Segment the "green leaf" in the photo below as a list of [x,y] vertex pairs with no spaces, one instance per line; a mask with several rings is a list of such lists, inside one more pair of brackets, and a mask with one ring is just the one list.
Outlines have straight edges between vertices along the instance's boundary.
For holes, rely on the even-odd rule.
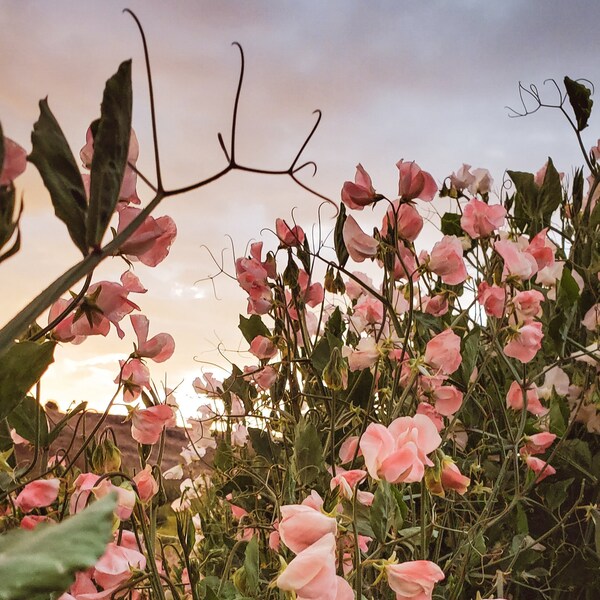
[[571,272],[571,270],[567,268],[563,268],[561,278],[558,287],[556,301],[557,306],[561,308],[566,309],[573,307],[577,303],[580,293],[579,287]]
[[462,362],[460,368],[460,374],[462,381],[465,386],[468,385],[471,376],[476,365],[480,347],[480,339],[481,329],[475,325],[462,340],[461,347]]
[[53,361],[54,342],[47,342],[40,344],[33,342],[26,341],[15,344],[0,356],[0,420],[8,416],[23,399],[32,386],[37,383],[47,368]]
[[88,251],[88,246],[86,242],[86,224],[87,202],[84,186],[77,164],[61,129],[50,109],[46,99],[39,101],[40,116],[33,129],[31,137],[32,143],[32,151],[28,158],[37,168],[50,195],[56,216],[66,224],[70,237],[81,252],[86,255]]
[[548,157],[547,168],[545,175],[544,180],[539,192],[539,207],[542,213],[546,216],[550,216],[560,205],[563,199],[563,195],[560,180],[560,176],[553,163],[550,157]]
[[461,219],[461,215],[454,213],[447,212],[442,216],[441,223],[441,230],[444,235],[454,235],[458,237],[461,237],[465,235],[465,233],[462,229],[460,223]]
[[323,448],[316,427],[312,422],[302,419],[296,427],[292,462],[297,480],[301,485],[308,486],[317,478],[322,469],[323,463]]
[[87,247],[94,247],[101,243],[118,201],[119,193],[126,166],[131,132],[132,100],[131,73],[131,59],[121,64],[117,72],[106,83],[101,109],[101,115],[94,141],[94,153],[91,166],[90,187],[90,199],[87,217]]
[[568,494],[568,490],[575,478],[570,478],[559,482],[553,481],[547,488],[545,496],[546,504],[551,510],[555,510],[559,508],[566,499]]
[[573,109],[576,118],[578,131],[581,131],[587,127],[589,116],[590,118],[593,103],[591,96],[591,90],[582,84],[565,76],[564,83],[570,103]]
[[375,492],[370,514],[370,523],[377,539],[381,542],[385,542],[394,516],[396,502],[390,489],[390,484],[383,480],[379,482],[376,492]]
[[40,524],[32,531],[14,530],[0,537],[0,597],[4,600],[28,600],[35,594],[62,593],[74,582],[75,573],[93,566],[104,552],[107,544],[112,538],[113,511],[116,505],[116,494],[111,494],[107,497],[94,503],[77,515],[68,518],[60,524]]
[[271,333],[267,327],[263,322],[260,316],[256,314],[254,314],[247,318],[240,314],[238,327],[245,339],[249,344],[259,335],[270,337]]
[[559,437],[563,436],[566,430],[569,414],[569,410],[566,404],[566,402],[555,393],[553,393],[550,402],[549,421],[550,419],[550,431]]
[[245,592],[252,594],[256,593],[258,589],[259,579],[259,555],[258,540],[257,536],[253,536],[247,545],[245,551],[244,559],[245,581],[246,587]]
[[[36,444],[36,431],[39,426],[39,442],[41,447],[46,447],[49,445],[48,438],[48,423],[44,409],[33,396],[27,395],[23,400],[8,416],[8,421],[11,427],[15,429],[17,433],[31,443]],[[40,424],[36,427],[36,420]]]
[[48,444],[52,444],[56,439],[62,430],[68,423],[71,418],[83,411],[87,408],[87,401],[82,401],[72,410],[67,413],[55,426],[48,434]]
[[334,245],[339,267],[343,268],[347,262],[349,257],[349,254],[343,238],[343,227],[346,220],[346,212],[345,205],[341,204],[339,213],[336,222],[334,232]]
[[392,486],[391,489],[396,502],[396,508],[395,513],[394,524],[397,530],[401,529],[406,518],[408,514],[408,507],[404,501],[402,491],[396,486]]

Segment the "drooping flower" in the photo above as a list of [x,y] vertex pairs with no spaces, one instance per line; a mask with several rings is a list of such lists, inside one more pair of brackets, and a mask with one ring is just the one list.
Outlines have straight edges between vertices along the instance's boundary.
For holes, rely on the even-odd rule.
[[434,562],[423,560],[419,560],[386,566],[386,573],[389,585],[396,594],[396,600],[431,600],[434,586],[438,582],[445,578],[443,571]]
[[429,270],[440,276],[443,282],[450,285],[456,285],[462,283],[467,279],[468,275],[463,257],[463,249],[460,239],[454,235],[450,236],[446,235],[438,242],[433,247],[428,265]]
[[353,217],[349,215],[344,223],[343,230],[343,237],[345,245],[351,258],[356,262],[362,262],[366,259],[375,257],[377,253],[378,243],[375,239],[364,232]]
[[131,416],[132,422],[131,434],[134,440],[141,444],[155,444],[159,440],[164,427],[175,425],[175,416],[171,407],[167,405],[162,404],[143,409],[133,409]]
[[515,334],[504,347],[504,353],[508,356],[517,359],[523,363],[529,363],[541,348],[541,342],[544,336],[542,329],[542,323],[538,322],[533,322],[526,324],[519,328]]
[[428,172],[424,171],[414,162],[405,162],[402,158],[396,165],[399,171],[399,195],[402,200],[409,200],[420,199],[427,202],[432,201],[437,193],[438,189],[434,179]]
[[490,236],[497,230],[504,225],[506,210],[502,205],[490,205],[474,197],[465,205],[460,222],[461,228],[473,239],[481,238]]
[[461,338],[450,329],[446,330],[432,338],[427,344],[425,354],[425,362],[437,371],[445,375],[449,375],[455,372],[459,367],[462,361],[460,350]]
[[346,181],[342,187],[341,196],[342,201],[348,208],[356,210],[362,210],[367,206],[375,202],[378,198],[369,175],[359,163],[356,168],[355,182]]
[[508,407],[514,410],[521,410],[524,408],[526,399],[528,412],[536,416],[542,416],[548,413],[548,409],[543,406],[539,399],[537,388],[533,385],[528,388],[524,395],[523,388],[515,381],[513,381],[510,386],[507,394],[506,401],[507,407]]
[[318,509],[313,508],[302,504],[298,505],[285,505],[281,507],[281,518],[279,524],[279,533],[281,540],[291,551],[297,554],[310,546],[329,533],[336,535],[337,527],[336,519],[326,515]]
[[137,343],[136,355],[139,357],[149,358],[158,363],[168,360],[172,355],[175,349],[175,343],[172,336],[167,333],[159,333],[148,340],[149,321],[147,317],[139,314],[129,316],[137,337],[138,345]]
[[297,247],[303,245],[305,238],[305,234],[303,230],[300,226],[296,225],[292,228],[282,219],[278,218],[276,220],[276,233],[281,243],[285,247]]
[[35,508],[41,508],[49,506],[57,499],[60,486],[60,479],[54,478],[48,479],[38,479],[27,484],[19,494],[15,500],[15,505],[21,510],[26,513],[30,512]]

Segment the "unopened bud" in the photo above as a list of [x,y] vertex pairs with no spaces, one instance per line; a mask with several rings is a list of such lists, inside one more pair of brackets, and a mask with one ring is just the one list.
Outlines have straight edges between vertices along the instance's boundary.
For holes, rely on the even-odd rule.
[[338,347],[333,347],[330,358],[323,371],[323,379],[327,387],[332,390],[338,391],[343,389],[348,375],[348,368],[344,360]]
[[119,449],[108,436],[105,436],[103,440],[95,447],[92,456],[92,465],[96,473],[107,473],[121,470],[120,469],[122,460],[121,459],[121,452]]

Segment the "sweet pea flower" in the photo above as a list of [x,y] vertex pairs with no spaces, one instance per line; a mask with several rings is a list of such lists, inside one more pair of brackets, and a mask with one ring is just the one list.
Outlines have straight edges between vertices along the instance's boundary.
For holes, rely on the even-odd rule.
[[525,251],[529,255],[533,256],[536,262],[538,270],[554,265],[555,259],[556,246],[547,238],[547,228],[540,231],[530,242]]
[[175,343],[172,336],[167,333],[160,333],[148,340],[149,321],[147,317],[138,313],[137,315],[130,315],[130,319],[138,340],[136,351],[137,357],[142,357],[149,358],[158,363],[164,362],[172,356],[175,348]]
[[[131,261],[138,260],[147,266],[154,267],[161,263],[169,255],[170,248],[177,235],[177,226],[170,216],[163,216],[156,218],[149,215],[126,241],[119,247],[119,252]],[[142,209],[128,206],[119,210],[119,220],[117,230],[117,234],[121,233],[140,213]]]
[[133,409],[131,413],[132,426],[131,435],[138,443],[151,445],[156,443],[160,438],[164,427],[175,426],[175,417],[172,407],[162,404],[143,409]]
[[406,279],[411,278],[414,280],[418,278],[417,266],[414,253],[411,249],[404,245],[403,241],[399,241],[397,247],[397,254],[395,258],[394,271],[394,278],[399,279]]
[[596,303],[587,311],[581,323],[587,329],[592,332],[595,332],[598,328],[600,324],[600,303]]
[[336,467],[336,475],[330,480],[330,489],[333,490],[338,487],[343,497],[349,500],[353,498],[354,488],[367,477],[367,472],[361,469],[354,469],[347,471],[341,467]]
[[412,203],[404,202],[400,204],[400,200],[395,200],[387,210],[382,222],[381,231],[381,236],[387,236],[391,230],[395,230],[399,237],[409,242],[413,242],[419,235],[423,227],[423,219]]
[[105,479],[93,486],[92,491],[96,499],[100,499],[113,492],[117,493],[117,505],[114,511],[115,516],[122,521],[126,520],[130,518],[136,501],[136,495],[128,481],[118,486],[115,485],[107,479]]
[[345,245],[351,258],[356,262],[362,262],[366,259],[375,257],[377,253],[378,243],[373,237],[366,234],[360,227],[353,217],[350,214],[345,220],[342,233]]
[[442,415],[438,413],[434,406],[427,402],[421,401],[417,407],[416,414],[426,415],[433,423],[435,426],[437,431],[441,432],[444,427],[444,421]]
[[25,171],[27,164],[27,152],[18,144],[9,138],[3,137],[4,151],[4,157],[0,172],[0,187],[7,186],[15,179]]
[[49,506],[57,499],[60,486],[60,479],[54,478],[49,479],[41,479],[33,481],[27,484],[19,494],[15,501],[15,506],[25,513],[29,513],[35,508],[41,508]]
[[546,451],[550,447],[557,437],[555,434],[545,431],[530,436],[526,436],[525,441],[526,443],[520,448],[519,453],[522,455],[531,455],[540,454]]
[[454,373],[459,367],[462,361],[460,350],[461,338],[450,329],[446,330],[432,338],[427,344],[425,354],[425,362],[438,372],[447,375]]
[[488,237],[492,235],[498,229],[504,225],[506,213],[506,209],[500,205],[490,205],[480,200],[474,198],[465,205],[460,222],[461,228],[473,239]]
[[452,459],[445,456],[442,462],[441,481],[442,488],[445,490],[453,490],[461,495],[465,494],[471,482],[470,479],[462,474],[457,466]]
[[421,308],[424,313],[434,316],[444,316],[448,311],[449,307],[447,295],[441,294],[433,297],[425,296],[421,297]]
[[260,335],[255,336],[250,345],[250,352],[256,357],[261,360],[267,360],[274,357],[277,354],[278,350],[272,340],[267,337]]
[[483,305],[485,311],[487,316],[492,316],[498,318],[503,318],[506,301],[506,291],[504,287],[494,285],[490,285],[484,281],[478,285],[478,294],[477,298],[479,303]]
[[354,271],[352,275],[361,282],[365,284],[363,285],[354,279],[350,279],[345,283],[346,289],[346,295],[352,300],[358,300],[361,296],[370,294],[369,293],[366,288],[374,289],[375,287],[371,278],[363,272]]
[[360,440],[360,448],[363,454],[366,467],[371,477],[378,480],[383,479],[391,483],[406,482],[410,483],[419,481],[423,478],[425,465],[432,466],[433,462],[426,456],[441,444],[441,438],[433,422],[426,415],[418,414],[413,417],[401,417],[393,421],[388,428],[380,424],[371,423],[366,429]]
[[451,189],[453,189],[460,192],[470,187],[475,181],[475,177],[470,171],[471,165],[463,163],[462,167],[455,172],[454,172],[449,176]]
[[502,275],[503,281],[508,276],[512,276],[522,280],[529,280],[538,270],[538,264],[535,257],[530,253],[522,251],[518,244],[507,240],[499,240],[494,243],[494,250],[504,259],[504,266]]
[[342,187],[341,196],[341,200],[348,208],[356,210],[363,210],[365,206],[372,204],[382,197],[376,193],[369,175],[359,163],[356,168],[355,182],[346,181]]
[[369,368],[375,365],[380,355],[380,351],[376,341],[372,336],[360,339],[355,350],[346,346],[342,347],[342,356],[348,359],[348,366],[351,371],[361,370]]
[[386,574],[390,587],[396,594],[396,600],[431,600],[434,586],[438,582],[445,578],[443,571],[434,562],[423,560],[419,560],[386,566]]
[[303,245],[305,238],[305,234],[302,228],[297,225],[292,228],[283,220],[277,217],[276,222],[276,233],[282,246],[287,247],[297,247]]
[[459,410],[462,405],[463,397],[463,393],[454,386],[452,385],[444,385],[435,388],[433,392],[433,397],[435,401],[435,409],[441,416],[451,416]]
[[294,553],[298,554],[319,540],[328,533],[335,535],[337,531],[337,523],[335,518],[326,515],[319,510],[303,504],[281,506],[281,518],[279,522],[279,533],[281,541]]
[[399,195],[402,200],[409,200],[420,199],[427,202],[432,201],[437,193],[438,189],[434,179],[429,173],[424,171],[414,162],[405,162],[402,158],[396,165],[399,171]]
[[558,396],[567,396],[569,393],[570,380],[568,375],[560,367],[556,366],[546,372],[543,384],[537,387],[539,397],[547,400],[551,396],[553,389]]
[[139,497],[142,502],[147,502],[159,491],[159,486],[152,473],[152,469],[150,465],[146,465],[144,469],[137,473],[133,478],[134,482],[136,485]]
[[428,265],[429,270],[440,276],[443,282],[449,285],[456,285],[462,283],[467,279],[468,275],[463,257],[463,250],[461,242],[458,237],[445,235],[440,242],[436,243],[432,250]]
[[132,402],[140,396],[143,387],[150,389],[150,373],[148,367],[136,358],[126,362],[121,359],[119,362],[121,369],[114,382],[123,385],[123,398],[126,403]]
[[239,284],[249,295],[247,312],[250,314],[265,314],[270,310],[272,303],[272,294],[266,278],[273,278],[277,275],[274,266],[268,261],[261,261],[262,247],[262,242],[258,242],[251,245],[250,258],[238,258],[235,263],[236,275]]
[[529,469],[531,469],[537,476],[535,480],[536,483],[540,483],[543,479],[556,473],[555,468],[550,465],[546,462],[536,457],[532,456],[526,456],[525,461]]
[[[359,436],[348,436],[341,445],[339,451],[339,458],[341,463],[344,464],[351,462],[354,457],[356,453],[356,450],[359,444]],[[359,451],[357,455],[360,456],[361,452]]]
[[99,476],[93,473],[82,473],[75,479],[74,484],[75,488],[70,497],[69,510],[71,515],[78,513],[85,508],[94,487],[100,478]]
[[[525,397],[527,404],[527,411],[536,416],[542,416],[548,413],[549,409],[545,408],[540,402],[536,386],[531,386],[526,390]],[[507,407],[517,411],[524,409],[524,399],[523,388],[515,381],[513,381],[510,386],[507,394],[506,401]]]
[[298,597],[304,600],[336,600],[338,588],[335,559],[336,543],[334,533],[327,533],[296,556],[287,566],[277,579],[277,586],[281,589],[289,591],[295,591]]
[[518,322],[525,323],[531,322],[535,318],[541,316],[542,312],[541,304],[545,299],[544,295],[537,290],[527,290],[525,291],[521,291],[515,294],[511,301],[515,309]]
[[504,353],[508,356],[516,359],[523,363],[529,363],[541,348],[541,342],[544,336],[542,329],[542,323],[538,322],[533,322],[526,324],[519,328],[516,333],[504,347]]
[[[549,161],[546,161],[542,167],[538,170],[534,176],[534,181],[535,185],[539,188],[543,185],[548,167]],[[564,177],[564,172],[558,173],[560,182]]]
[[493,179],[488,169],[482,168],[475,168],[472,172],[474,179],[469,185],[468,189],[471,194],[488,194],[491,190],[493,183]]
[[106,550],[94,567],[93,578],[103,589],[115,588],[130,578],[132,568],[143,570],[146,565],[146,559],[144,555],[137,550],[120,546],[113,542],[107,545]]

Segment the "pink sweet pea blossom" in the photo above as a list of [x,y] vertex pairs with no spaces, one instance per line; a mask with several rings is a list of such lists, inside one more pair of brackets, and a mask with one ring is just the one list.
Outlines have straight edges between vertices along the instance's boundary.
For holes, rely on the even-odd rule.
[[336,476],[331,478],[330,485],[330,489],[333,490],[337,487],[340,491],[342,496],[349,500],[353,499],[353,491],[357,484],[366,478],[367,472],[361,469],[355,469],[347,471],[341,467],[336,467]]
[[450,416],[457,412],[462,405],[463,397],[463,393],[454,386],[452,385],[445,385],[434,388],[433,397],[435,400],[435,408],[438,413],[444,416]]
[[277,348],[270,338],[258,334],[252,341],[250,345],[250,352],[259,359],[261,360],[273,358],[278,352]]
[[137,358],[126,362],[122,360],[119,361],[121,369],[114,382],[123,385],[123,400],[128,403],[133,401],[139,397],[143,387],[150,389],[150,373],[148,367]]
[[526,442],[520,449],[519,451],[521,455],[531,455],[540,454],[546,451],[550,447],[557,437],[555,434],[548,432],[539,432],[541,433],[534,434],[525,438]]
[[[531,386],[526,391],[525,397],[527,402],[527,411],[536,416],[542,416],[548,413],[548,409],[543,406],[540,401],[538,395],[536,386]],[[522,410],[524,407],[524,397],[522,387],[515,381],[513,381],[508,391],[506,399],[507,407],[508,407],[514,410]]]
[[473,239],[491,236],[495,231],[504,225],[506,210],[502,205],[490,205],[473,197],[466,205],[463,210],[463,214],[460,221],[461,227]]
[[96,499],[100,499],[114,491],[117,495],[117,504],[114,513],[117,518],[122,521],[126,520],[130,518],[136,501],[136,495],[128,481],[120,486],[113,485],[108,479],[104,479],[93,487],[92,491]]
[[536,483],[540,482],[547,477],[552,475],[556,473],[555,468],[550,465],[546,462],[536,457],[532,456],[526,456],[525,461],[527,465],[533,472],[537,474]]
[[489,193],[493,184],[493,179],[489,171],[484,168],[475,168],[472,172],[474,179],[469,185],[469,190],[471,194],[481,194],[481,195]]
[[[300,290],[300,294],[299,298],[307,305],[314,308],[322,303],[324,298],[324,288],[320,282],[311,282],[311,277],[304,269],[300,269],[298,273],[298,283]],[[293,307],[294,303],[288,300],[288,305]],[[297,314],[293,314],[292,318],[297,319]]]
[[[149,215],[128,239],[120,246],[119,251],[130,260],[138,260],[147,266],[154,267],[163,261],[169,253],[171,246],[177,235],[177,228],[172,218],[168,216],[163,216],[156,219]],[[140,213],[141,209],[129,206],[119,210],[119,219],[117,234],[121,233]]]
[[444,316],[448,311],[449,307],[447,295],[437,295],[433,297],[425,296],[421,297],[421,308],[423,312],[435,316]]
[[159,440],[164,427],[175,426],[175,416],[171,407],[167,405],[162,404],[143,409],[133,409],[131,414],[132,424],[131,434],[134,440],[141,444],[155,444]]
[[436,409],[432,405],[427,402],[421,401],[417,407],[416,414],[426,415],[433,423],[435,426],[437,431],[441,432],[444,427],[444,421],[442,415],[438,413]]
[[470,484],[470,479],[462,474],[457,466],[452,459],[445,457],[442,462],[441,483],[444,490],[453,490],[461,495],[465,494]]
[[537,268],[539,270],[553,265],[555,261],[555,253],[556,249],[554,245],[547,237],[547,227],[538,233],[530,242],[525,252],[530,255],[536,260]]
[[461,339],[450,329],[446,329],[445,331],[433,337],[427,344],[425,354],[425,362],[438,372],[447,375],[454,373],[459,367],[462,361],[462,357],[460,353],[460,347]]
[[16,498],[15,504],[19,509],[25,513],[31,512],[35,508],[41,508],[49,506],[57,499],[60,486],[60,479],[54,478],[49,479],[42,479],[36,480],[26,485]]
[[3,137],[4,149],[4,158],[0,172],[0,186],[8,186],[15,179],[25,171],[27,164],[27,153],[21,146],[9,138]]
[[163,362],[171,357],[175,348],[175,343],[172,336],[167,333],[160,333],[148,340],[149,321],[147,317],[138,313],[137,315],[131,315],[130,319],[138,341],[136,352],[137,357],[142,357],[149,358],[158,363]]
[[518,322],[527,323],[531,321],[535,318],[541,316],[542,312],[541,304],[545,299],[544,295],[537,290],[528,290],[524,291],[521,291],[514,295],[512,299],[512,303],[515,309]]
[[356,262],[362,262],[366,259],[375,257],[377,253],[378,243],[373,237],[366,234],[360,227],[353,217],[349,215],[344,223],[343,230],[343,237],[345,245],[351,258]]
[[379,197],[374,190],[370,176],[369,176],[360,163],[356,168],[355,182],[346,181],[343,186],[341,193],[341,197],[342,201],[348,208],[356,210],[362,210],[367,206],[375,202]]
[[276,274],[274,267],[270,262],[261,260],[262,246],[262,242],[258,242],[251,245],[251,258],[238,258],[235,263],[236,271],[236,277],[239,284],[249,295],[247,312],[250,314],[265,314],[270,310],[272,303],[272,295],[271,290],[267,282],[267,278],[274,278]]
[[304,243],[305,237],[303,229],[297,225],[292,228],[283,220],[277,217],[276,222],[276,233],[282,245],[286,247],[295,247],[300,246]]
[[413,241],[417,238],[423,227],[423,219],[412,203],[406,202],[400,204],[400,200],[395,200],[388,209],[382,221],[381,236],[387,236],[390,230],[394,229],[399,237],[409,242]]
[[293,552],[297,554],[304,550],[327,534],[330,533],[335,535],[337,531],[337,524],[335,518],[327,516],[319,510],[302,504],[297,505],[286,505],[281,507],[281,518],[279,524],[279,532],[281,541]]
[[70,498],[69,511],[71,515],[78,513],[86,507],[89,497],[94,487],[100,478],[99,476],[93,473],[83,473],[78,476],[74,482],[75,489]]
[[494,249],[504,260],[504,269],[502,272],[502,280],[510,275],[519,279],[526,280],[535,275],[538,269],[538,264],[534,256],[527,252],[523,252],[519,246],[509,240],[500,240],[494,243]]
[[396,600],[431,600],[434,586],[438,582],[444,579],[444,573],[435,563],[423,560],[419,560],[386,566],[386,573],[389,585],[396,594]]
[[[351,436],[346,438],[340,447],[339,453],[340,463],[345,464],[351,462],[355,455],[359,440],[358,436]],[[359,450],[358,457],[361,453]]]
[[451,285],[456,285],[465,281],[468,276],[463,257],[463,250],[461,242],[458,237],[445,235],[442,240],[434,245],[428,265],[429,270],[439,275],[444,283]]
[[145,468],[136,474],[133,479],[136,485],[139,497],[142,502],[147,502],[158,492],[159,486],[152,473],[152,469],[150,465],[146,465]]
[[336,543],[334,533],[327,533],[313,544],[298,554],[287,566],[277,580],[277,586],[282,590],[295,591],[298,597],[304,600],[336,600],[338,588],[335,559]]
[[399,195],[402,200],[409,200],[420,199],[427,202],[432,201],[437,193],[438,189],[434,179],[429,173],[424,171],[414,162],[405,162],[402,158],[396,165],[399,170]]
[[541,348],[541,342],[544,336],[542,329],[542,323],[538,322],[533,322],[524,325],[520,328],[508,343],[504,346],[504,353],[508,356],[517,359],[523,363],[529,363]]
[[495,285],[490,285],[484,281],[478,285],[478,294],[477,298],[479,303],[483,305],[485,311],[488,316],[493,316],[497,318],[503,318],[506,300],[506,288]]
[[127,580],[131,575],[131,568],[142,570],[146,567],[146,559],[144,555],[137,550],[124,547],[113,542],[108,544],[105,552],[94,567],[93,579],[104,589],[115,588]]
[[455,172],[454,172],[449,176],[450,182],[450,187],[455,190],[460,192],[470,187],[475,181],[475,177],[470,171],[471,165],[463,163],[462,167]]
[[406,279],[410,278],[414,279],[418,278],[417,264],[416,263],[415,256],[412,250],[405,246],[403,242],[399,240],[397,247],[397,256],[395,257],[394,274],[394,278],[399,279]]
[[423,478],[425,465],[430,466],[434,465],[427,456],[440,445],[441,439],[433,422],[426,415],[418,414],[413,417],[401,417],[393,421],[388,428],[380,424],[371,423],[367,428],[360,441],[360,448],[363,454],[366,468],[373,479],[384,479],[390,483],[409,482],[419,481]]
[[374,366],[380,355],[380,350],[374,338],[370,336],[365,338],[361,338],[355,349],[352,349],[344,346],[342,350],[342,356],[348,359],[348,366],[351,371],[362,370]]

